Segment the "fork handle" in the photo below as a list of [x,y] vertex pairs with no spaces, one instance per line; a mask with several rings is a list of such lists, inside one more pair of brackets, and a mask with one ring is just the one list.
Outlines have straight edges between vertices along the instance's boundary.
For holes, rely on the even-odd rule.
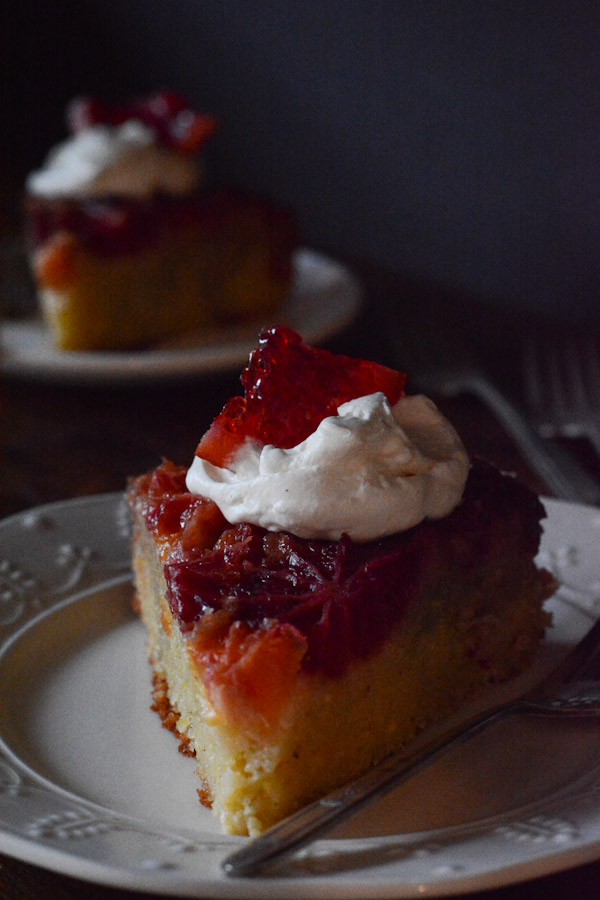
[[479,375],[472,377],[466,375],[444,384],[445,393],[470,393],[482,401],[499,419],[520,449],[525,459],[556,497],[563,499],[596,505],[600,504],[600,484],[587,473],[571,455],[563,451],[556,445],[544,440],[537,435],[521,412],[491,383]]

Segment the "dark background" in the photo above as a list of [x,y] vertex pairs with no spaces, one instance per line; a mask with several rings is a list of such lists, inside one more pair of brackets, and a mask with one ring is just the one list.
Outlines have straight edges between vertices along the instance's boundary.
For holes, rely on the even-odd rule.
[[39,165],[51,144],[65,136],[63,106],[73,95],[86,92],[120,100],[168,85],[222,120],[222,133],[213,146],[213,169],[233,181],[266,191],[298,211],[305,243],[349,260],[354,259],[443,285],[492,305],[509,305],[558,319],[600,325],[600,2],[460,0],[261,0],[14,0],[2,12],[2,164],[4,180],[17,188],[28,170]]

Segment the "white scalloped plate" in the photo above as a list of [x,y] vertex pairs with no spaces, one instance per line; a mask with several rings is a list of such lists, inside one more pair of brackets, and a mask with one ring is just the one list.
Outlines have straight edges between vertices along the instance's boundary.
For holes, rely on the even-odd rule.
[[[127,515],[119,493],[52,504],[0,522],[0,851],[44,867],[107,885],[149,892],[200,898],[374,898],[440,896],[516,882],[600,857],[600,723],[596,720],[573,722],[527,719],[510,722],[474,740],[322,840],[307,848],[276,876],[235,880],[221,872],[221,859],[246,839],[221,835],[211,814],[196,802],[194,763],[178,754],[175,741],[150,710],[150,676],[143,627],[131,611]],[[600,510],[547,500],[548,518],[541,557],[565,583],[551,603],[556,619],[532,673],[510,689],[514,692],[540,676],[592,623],[600,611]]]
[[294,277],[290,295],[278,314],[276,323],[260,321],[242,328],[213,329],[210,333],[150,349],[126,352],[67,352],[53,349],[45,326],[39,319],[7,320],[3,323],[0,348],[0,371],[8,376],[63,382],[109,384],[173,379],[218,373],[243,366],[256,342],[257,334],[265,325],[286,324],[298,331],[308,343],[320,343],[333,336],[351,323],[359,311],[362,297],[360,284],[347,267],[315,251],[303,248],[296,252],[294,259]]

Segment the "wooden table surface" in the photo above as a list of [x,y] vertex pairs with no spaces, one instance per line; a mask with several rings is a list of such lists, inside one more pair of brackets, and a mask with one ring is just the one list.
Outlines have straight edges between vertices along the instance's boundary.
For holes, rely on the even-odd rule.
[[[122,489],[128,476],[155,466],[163,456],[185,464],[192,456],[198,439],[228,397],[239,392],[239,371],[217,376],[205,376],[170,385],[147,383],[107,388],[100,385],[83,386],[11,379],[0,384],[0,518],[52,501]],[[401,328],[419,292],[431,290],[391,275],[358,267],[365,287],[366,305],[358,320],[327,344],[335,350],[391,362],[387,332],[391,315]],[[517,474],[538,491],[548,493],[493,416],[477,402],[468,398],[450,400],[436,399],[462,435],[468,449]],[[131,900],[140,894],[81,881],[5,856],[0,856],[0,899],[5,900],[51,897],[61,900]],[[526,882],[468,896],[493,900],[548,900],[570,898],[596,900],[600,894],[600,861]],[[486,309],[485,316],[461,318],[467,333],[475,322],[485,320],[490,346],[496,349],[488,355],[489,364],[514,375],[516,363],[510,337],[516,333],[514,317],[495,309],[491,312]],[[432,301],[447,310],[452,304],[461,317],[473,301],[433,290]],[[578,446],[579,457],[600,477],[600,462]],[[502,352],[497,352],[500,335],[504,341]],[[482,339],[480,328],[474,338]]]

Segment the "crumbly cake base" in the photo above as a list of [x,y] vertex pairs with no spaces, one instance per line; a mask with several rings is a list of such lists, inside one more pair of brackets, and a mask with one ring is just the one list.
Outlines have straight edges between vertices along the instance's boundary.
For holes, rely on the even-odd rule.
[[[165,676],[154,672],[152,682],[152,694],[153,702],[150,708],[160,716],[163,726],[175,736],[179,743],[179,752],[186,757],[196,757],[196,752],[188,736],[179,730],[180,713],[173,707],[169,698],[169,688]],[[212,809],[213,799],[208,785],[198,772],[203,787],[196,789],[202,805]]]
[[353,663],[339,679],[300,671],[283,715],[260,736],[223,717],[211,704],[198,664],[166,601],[166,584],[156,543],[138,515],[134,548],[134,563],[140,612],[148,630],[150,658],[176,719],[176,733],[195,754],[199,773],[213,801],[213,808],[227,833],[256,835],[296,809],[366,770],[371,765],[405,744],[425,726],[446,716],[491,681],[503,681],[525,668],[536,649],[548,618],[540,609],[549,584],[523,584],[500,608],[482,580],[478,593],[475,585],[463,586],[457,574],[445,569],[377,654]]

